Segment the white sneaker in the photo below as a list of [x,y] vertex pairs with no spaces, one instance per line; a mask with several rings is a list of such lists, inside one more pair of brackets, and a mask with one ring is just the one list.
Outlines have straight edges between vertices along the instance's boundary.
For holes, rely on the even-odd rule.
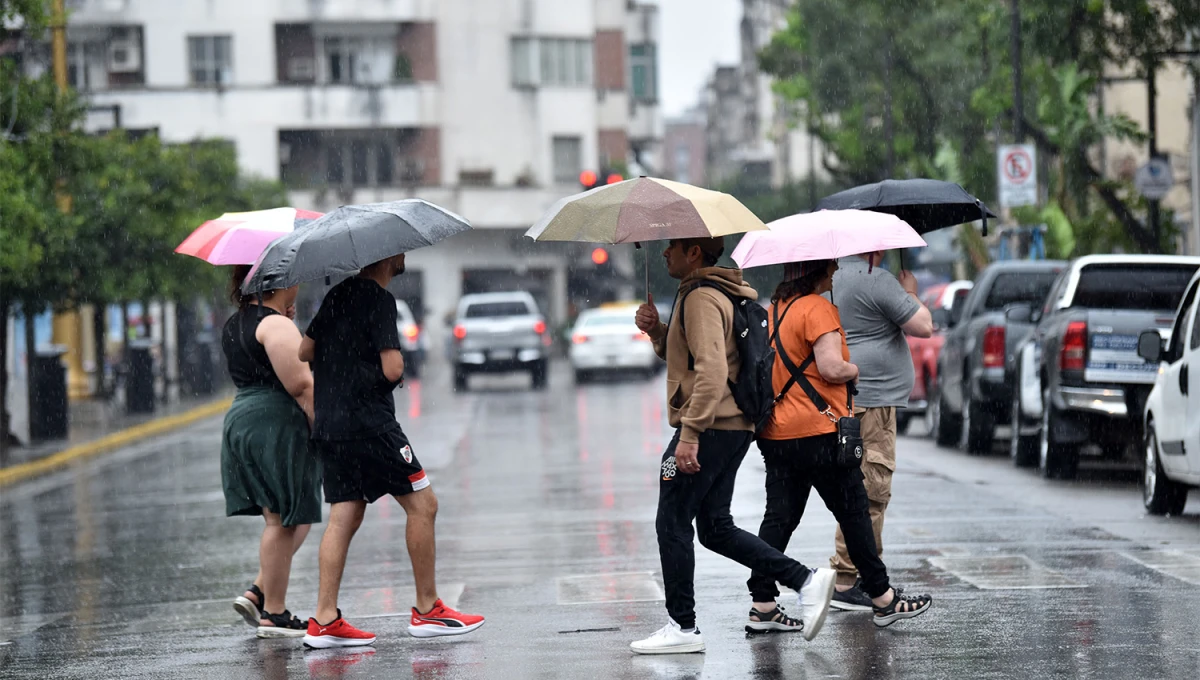
[[830,602],[833,596],[836,577],[836,571],[826,568],[820,568],[813,571],[807,582],[798,592],[801,617],[803,624],[803,637],[811,642],[821,630],[830,606]]
[[684,633],[680,627],[674,620],[670,620],[665,626],[647,638],[632,642],[629,646],[634,653],[643,654],[675,654],[705,652],[705,645],[702,636],[698,628],[689,633]]

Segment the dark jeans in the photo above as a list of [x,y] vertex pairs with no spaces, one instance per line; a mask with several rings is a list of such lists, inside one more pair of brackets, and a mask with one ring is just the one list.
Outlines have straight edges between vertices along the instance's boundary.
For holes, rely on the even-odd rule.
[[677,472],[674,457],[680,434],[676,432],[663,457],[660,469],[660,493],[656,525],[668,614],[684,629],[695,626],[693,520],[701,544],[712,551],[765,574],[789,587],[799,589],[810,574],[810,569],[733,524],[730,507],[737,472],[752,440],[751,432],[707,430],[700,436],[698,459],[701,471],[690,475]]
[[[758,442],[766,467],[766,509],[759,533],[761,540],[778,550],[785,550],[793,533],[801,521],[811,490],[815,488],[841,527],[851,560],[861,575],[863,590],[872,598],[882,596],[890,588],[885,566],[878,556],[869,511],[869,504],[860,468],[839,468],[834,462],[836,455],[836,434],[818,436],[784,441],[762,440]],[[754,602],[770,602],[779,595],[774,578],[768,573],[756,570],[747,583]]]

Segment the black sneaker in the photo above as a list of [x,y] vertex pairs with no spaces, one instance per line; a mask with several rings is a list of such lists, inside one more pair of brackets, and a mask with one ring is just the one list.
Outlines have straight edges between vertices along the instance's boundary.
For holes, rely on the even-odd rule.
[[830,605],[832,609],[843,611],[873,611],[874,607],[872,600],[861,588],[861,580],[858,580],[853,587],[846,591],[842,592],[835,590]]
[[799,620],[791,617],[786,614],[782,607],[777,605],[771,612],[762,613],[752,607],[749,614],[749,619],[745,627],[746,633],[795,632],[803,631],[803,623]]

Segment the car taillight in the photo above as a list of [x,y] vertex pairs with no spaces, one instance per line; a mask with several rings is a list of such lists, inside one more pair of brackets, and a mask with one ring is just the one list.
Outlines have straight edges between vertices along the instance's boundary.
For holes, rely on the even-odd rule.
[[465,327],[461,325],[456,325],[453,330],[453,334],[456,340],[460,341],[464,340],[467,334]]
[[982,360],[984,368],[1004,368],[1005,362],[1006,329],[1001,326],[990,326],[984,332],[982,347]]
[[639,332],[639,333],[633,335],[633,339],[637,341],[644,341],[648,342],[652,340],[647,334]]
[[534,330],[536,334],[541,335],[545,333],[547,329],[547,324],[543,321],[537,321],[534,325]]
[[581,334],[576,334],[572,336],[572,340],[573,344],[583,344],[589,341],[590,338],[588,336]]
[[1076,321],[1068,324],[1064,337],[1059,359],[1059,370],[1084,370],[1085,366],[1087,327],[1086,322]]
[[419,335],[419,328],[415,325],[407,325],[404,330],[404,336],[410,340],[416,340]]

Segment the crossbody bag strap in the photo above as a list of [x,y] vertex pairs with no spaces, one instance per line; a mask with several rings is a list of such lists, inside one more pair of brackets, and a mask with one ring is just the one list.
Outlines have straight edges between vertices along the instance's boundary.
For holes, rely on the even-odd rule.
[[776,399],[776,402],[783,397],[793,384],[799,384],[801,388],[814,404],[819,412],[829,418],[833,422],[837,421],[829,405],[817,391],[804,373],[808,366],[812,365],[815,360],[815,353],[809,355],[798,368],[784,350],[778,334],[778,326],[776,326],[776,332],[774,336],[775,351],[792,377]]

